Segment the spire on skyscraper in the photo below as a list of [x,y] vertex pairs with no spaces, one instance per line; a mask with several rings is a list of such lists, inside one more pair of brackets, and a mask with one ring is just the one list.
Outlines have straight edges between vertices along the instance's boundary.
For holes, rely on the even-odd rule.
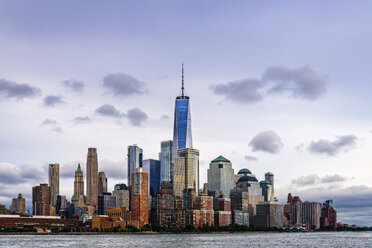
[[182,88],[181,86],[182,93],[182,97],[184,97],[184,66],[182,61]]

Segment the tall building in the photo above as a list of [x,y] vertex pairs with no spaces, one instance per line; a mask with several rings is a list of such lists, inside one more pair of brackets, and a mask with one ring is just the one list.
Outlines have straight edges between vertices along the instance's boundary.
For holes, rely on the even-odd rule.
[[189,97],[185,95],[184,88],[184,81],[183,64],[182,67],[182,80],[181,95],[176,98],[175,105],[174,119],[173,142],[173,161],[175,161],[175,157],[179,155],[177,152],[179,149],[193,148],[192,141],[191,123],[191,119],[190,104]]
[[128,162],[127,160],[128,168],[127,172],[128,182],[128,187],[131,187],[131,176],[132,174],[137,168],[142,167],[143,153],[143,149],[140,148],[135,144],[131,146],[128,146],[128,152],[127,156]]
[[337,211],[334,209],[333,204],[333,200],[327,200],[323,205],[321,211],[320,226],[322,227],[326,227],[336,229],[337,227]]
[[222,156],[220,156],[215,159],[211,161],[208,171],[208,190],[216,192],[218,194],[222,194],[226,196],[228,198],[230,194],[230,190],[234,188],[234,169],[232,169],[232,165],[230,161]]
[[98,163],[97,152],[96,148],[88,148],[87,161],[86,168],[87,180],[87,184],[86,188],[87,190],[86,203],[96,207],[97,206],[98,196]]
[[274,227],[279,228],[283,227],[283,204],[279,202],[271,201],[265,201],[257,204],[257,213],[255,217],[254,218],[254,226],[261,227]]
[[10,213],[13,214],[17,214],[22,215],[20,214],[25,214],[25,198],[22,197],[22,194],[19,194],[17,198],[13,198],[12,201],[10,209]]
[[306,225],[309,229],[312,228],[319,229],[320,227],[321,208],[321,204],[317,202],[312,202],[306,201],[301,203],[301,221],[302,225]]
[[177,151],[177,156],[175,160],[174,179],[174,195],[182,197],[183,195],[183,189],[195,189],[196,194],[198,194],[199,188],[199,152],[197,149],[185,148],[186,149],[181,149]]
[[143,172],[148,172],[149,176],[149,194],[152,196],[156,196],[157,192],[159,191],[160,183],[161,183],[160,179],[161,167],[161,162],[158,160],[150,159],[146,159],[148,160],[143,160],[143,164],[142,166]]
[[98,196],[98,214],[102,215],[106,215],[108,209],[116,207],[116,196],[113,196],[111,193],[107,192],[103,192],[102,194]]
[[74,193],[71,200],[75,207],[80,207],[85,204],[84,195],[84,181],[83,172],[81,169],[80,164],[78,164],[78,167],[76,171],[75,172],[74,189]]
[[51,189],[51,196],[50,203],[52,206],[56,206],[57,200],[57,195],[59,195],[59,179],[60,175],[59,170],[59,164],[49,164],[49,185]]
[[124,184],[116,184],[112,193],[112,195],[116,197],[116,207],[124,207],[127,209],[129,209],[129,191],[128,187]]
[[32,199],[33,205],[32,203],[33,209],[33,215],[39,215],[50,216],[50,202],[51,196],[50,198],[51,192],[51,187],[46,184],[41,184],[38,186],[36,186],[32,188],[33,197]]
[[148,223],[149,203],[148,186],[148,172],[143,172],[141,167],[135,170],[131,175],[131,182],[133,182],[131,189],[131,217],[133,221],[139,221],[139,226],[143,226]]
[[107,179],[104,172],[99,172],[98,177],[98,195],[102,195],[104,192],[108,192],[107,189]]
[[161,144],[161,151],[159,154],[159,158],[161,166],[161,176],[160,181],[163,182],[172,182],[173,180],[173,174],[174,166],[172,156],[173,142],[172,140],[168,140],[166,141],[162,141]]
[[290,221],[290,225],[293,226],[297,227],[302,226],[301,217],[301,209],[302,211],[301,204],[302,202],[299,196],[294,196],[292,199],[292,196],[288,196],[288,198],[291,198],[291,212],[290,217],[291,217]]
[[57,198],[56,210],[56,214],[62,217],[64,216],[65,217],[67,213],[66,214],[67,204],[68,206],[67,200],[65,195],[58,195]]

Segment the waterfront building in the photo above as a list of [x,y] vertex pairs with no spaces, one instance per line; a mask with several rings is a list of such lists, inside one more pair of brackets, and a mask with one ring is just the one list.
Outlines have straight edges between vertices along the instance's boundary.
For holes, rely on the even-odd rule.
[[291,212],[290,217],[291,215],[290,224],[292,226],[297,227],[302,226],[301,217],[301,209],[302,211],[301,204],[301,200],[299,196],[295,196],[293,198],[291,195]]
[[160,187],[160,189],[156,196],[156,200],[153,207],[151,211],[151,217],[152,223],[157,224],[168,227],[185,227],[185,210],[183,209],[181,196],[174,196],[173,191],[173,182],[163,182]]
[[112,195],[116,197],[116,207],[124,207],[127,209],[129,209],[129,198],[130,193],[128,187],[125,185],[127,184],[116,184],[112,193]]
[[214,225],[214,219],[213,202],[213,198],[214,197],[205,195],[195,196],[195,209],[191,209],[186,211],[186,224],[194,225],[196,227],[201,227],[205,225],[212,226]]
[[17,198],[13,198],[12,201],[10,208],[10,213],[13,214],[24,215],[25,213],[25,198],[23,198],[22,194],[19,194]]
[[257,204],[257,212],[255,217],[254,218],[254,226],[261,227],[271,227],[282,228],[283,226],[283,204],[279,202],[275,201],[265,201]]
[[181,96],[176,97],[175,106],[174,118],[173,141],[173,152],[172,150],[173,158],[173,162],[178,155],[177,151],[181,149],[189,148],[193,148],[192,142],[191,121],[190,99],[189,96],[186,96],[184,90],[184,81],[183,64],[182,67],[182,79]]
[[211,191],[215,192],[217,194],[222,194],[228,197],[229,197],[230,193],[230,190],[234,188],[234,169],[232,169],[232,165],[230,161],[224,157],[220,156],[215,159],[211,161],[207,174],[208,176],[207,181],[208,179],[208,190]]
[[338,228],[337,227],[337,211],[334,209],[333,204],[333,200],[328,200],[323,204],[321,212],[320,225],[322,227],[330,227],[334,229]]
[[161,181],[160,176],[161,178],[161,163],[159,160],[149,159],[145,159],[147,160],[143,160],[142,166],[143,172],[148,172],[149,178],[149,195],[153,196],[157,196],[156,195],[159,189]]
[[98,195],[102,195],[104,192],[108,192],[107,189],[107,179],[105,175],[105,172],[99,172],[98,175]]
[[6,215],[10,214],[10,210],[7,209],[5,205],[0,204],[0,215]]
[[142,167],[143,153],[143,149],[139,148],[135,143],[134,145],[128,146],[127,161],[128,169],[127,167],[128,183],[128,187],[131,187],[131,176],[136,169],[140,167]]
[[266,172],[268,173],[265,173],[265,181],[269,183],[271,185],[271,189],[270,187],[267,195],[268,195],[268,200],[266,201],[273,201],[274,199],[274,174],[270,172]]
[[116,196],[113,196],[111,193],[107,192],[103,192],[102,194],[98,196],[98,214],[103,215],[105,215],[107,211],[108,208],[112,208],[116,207]]
[[56,215],[62,216],[66,216],[67,200],[65,195],[58,195],[57,198],[56,211]]
[[74,193],[71,199],[71,201],[74,205],[75,207],[79,207],[85,204],[84,191],[84,181],[83,172],[81,169],[80,164],[79,162],[77,170],[75,172],[74,189]]
[[182,197],[184,189],[195,189],[196,194],[198,194],[199,188],[199,151],[196,149],[184,148],[186,149],[181,149],[177,151],[177,158],[175,159],[174,180],[174,194],[178,196]]
[[[25,228],[29,227],[40,228],[53,228],[57,227],[62,228],[78,228],[78,221],[75,219],[62,219],[58,216],[32,216],[8,215],[0,216],[0,228]],[[29,247],[27,244],[25,246]]]
[[214,224],[217,226],[227,226],[231,224],[232,224],[232,220],[231,203],[230,198],[220,195],[217,199],[218,205],[218,211],[215,211],[214,214]]
[[246,212],[239,210],[233,210],[232,213],[233,219],[233,223],[235,224],[247,226],[250,226],[250,217],[248,212]]
[[52,206],[56,206],[57,200],[57,195],[59,195],[59,181],[60,177],[59,164],[49,164],[49,184],[51,192],[50,195],[50,203]]
[[160,176],[160,182],[173,182],[173,172],[174,168],[172,152],[173,148],[173,142],[172,140],[168,140],[166,141],[162,141],[161,144],[161,151],[159,154],[160,165],[161,169]]
[[41,184],[38,186],[36,186],[32,188],[32,199],[33,215],[39,215],[50,216],[50,205],[51,207],[50,200],[51,190],[50,186],[47,185],[49,184]]
[[124,228],[129,225],[139,228],[140,227],[138,223],[138,221],[132,221],[129,213],[125,207],[117,207],[113,208],[109,208],[107,211],[107,215],[98,215],[93,217],[92,220],[92,229],[96,229],[100,230],[108,228]]
[[148,172],[143,172],[141,166],[133,172],[131,176],[131,181],[133,184],[131,187],[131,219],[139,222],[139,226],[143,226],[148,223],[149,203],[148,186],[149,188],[148,181]]
[[87,160],[86,169],[87,179],[86,194],[86,203],[91,205],[95,207],[97,207],[98,195],[98,164],[97,149],[95,148],[88,148]]
[[306,201],[301,203],[301,221],[302,225],[306,225],[308,229],[312,228],[319,229],[320,227],[321,208],[321,204],[317,202],[312,202]]

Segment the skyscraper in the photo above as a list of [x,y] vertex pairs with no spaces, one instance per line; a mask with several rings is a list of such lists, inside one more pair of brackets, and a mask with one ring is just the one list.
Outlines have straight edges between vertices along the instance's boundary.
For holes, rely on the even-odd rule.
[[76,171],[75,172],[74,191],[71,201],[74,205],[75,207],[79,207],[83,205],[84,203],[84,183],[83,172],[81,169],[80,164],[78,164],[78,167]]
[[173,142],[173,163],[177,154],[177,150],[187,148],[193,148],[192,144],[191,121],[191,117],[189,97],[185,95],[184,90],[184,84],[183,63],[182,66],[182,80],[181,95],[176,98],[175,105],[174,119]]
[[13,214],[25,214],[25,198],[22,197],[22,194],[20,194],[19,193],[18,198],[14,198],[12,199],[12,203],[10,209],[10,213]]
[[128,146],[128,155],[127,153],[128,159],[128,169],[127,173],[128,181],[128,187],[131,187],[131,176],[132,174],[137,168],[142,167],[143,152],[144,151],[135,144],[131,146]]
[[221,194],[221,193],[227,197],[231,196],[230,195],[230,190],[234,188],[234,169],[232,169],[232,165],[230,161],[222,156],[220,156],[215,159],[211,161],[210,166],[208,170],[208,190],[216,192],[217,194]]
[[33,215],[39,215],[50,216],[50,202],[51,196],[50,198],[51,192],[51,187],[46,184],[41,184],[38,186],[36,186],[32,188],[33,198],[32,196],[33,208]]
[[131,210],[132,220],[139,222],[139,226],[142,226],[148,223],[149,204],[148,185],[148,172],[143,172],[141,167],[135,170],[131,175],[131,180],[133,184],[131,188]]
[[177,156],[175,160],[174,179],[174,195],[182,197],[183,195],[183,189],[195,189],[196,195],[198,194],[199,188],[199,151],[196,149],[184,148],[186,149],[181,149],[177,151]]
[[156,196],[156,195],[159,190],[161,181],[160,180],[160,173],[161,169],[160,166],[160,162],[159,160],[149,159],[145,159],[147,160],[143,160],[143,164],[142,169],[143,167],[143,172],[148,172],[149,174],[149,194],[152,196]]
[[162,141],[161,144],[161,151],[159,154],[159,158],[161,165],[161,179],[160,177],[161,182],[169,182],[173,181],[173,170],[174,165],[172,162],[172,154],[173,144],[172,140],[168,140],[166,141]]
[[104,192],[108,192],[107,189],[107,179],[104,172],[99,172],[98,177],[98,195],[102,195]]
[[57,202],[57,195],[59,195],[59,179],[60,175],[59,170],[59,164],[49,164],[49,185],[51,189],[50,197],[50,203],[52,206],[56,206]]
[[86,167],[87,179],[87,194],[86,203],[96,207],[97,206],[98,196],[98,163],[97,152],[96,148],[88,148],[87,161]]

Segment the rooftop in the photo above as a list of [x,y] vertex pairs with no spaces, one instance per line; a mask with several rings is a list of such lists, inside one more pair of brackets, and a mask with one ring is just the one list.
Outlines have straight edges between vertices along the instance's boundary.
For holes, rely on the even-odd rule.
[[213,160],[212,159],[212,163],[217,162],[226,162],[230,163],[232,161],[230,161],[221,155],[220,156],[216,158]]

